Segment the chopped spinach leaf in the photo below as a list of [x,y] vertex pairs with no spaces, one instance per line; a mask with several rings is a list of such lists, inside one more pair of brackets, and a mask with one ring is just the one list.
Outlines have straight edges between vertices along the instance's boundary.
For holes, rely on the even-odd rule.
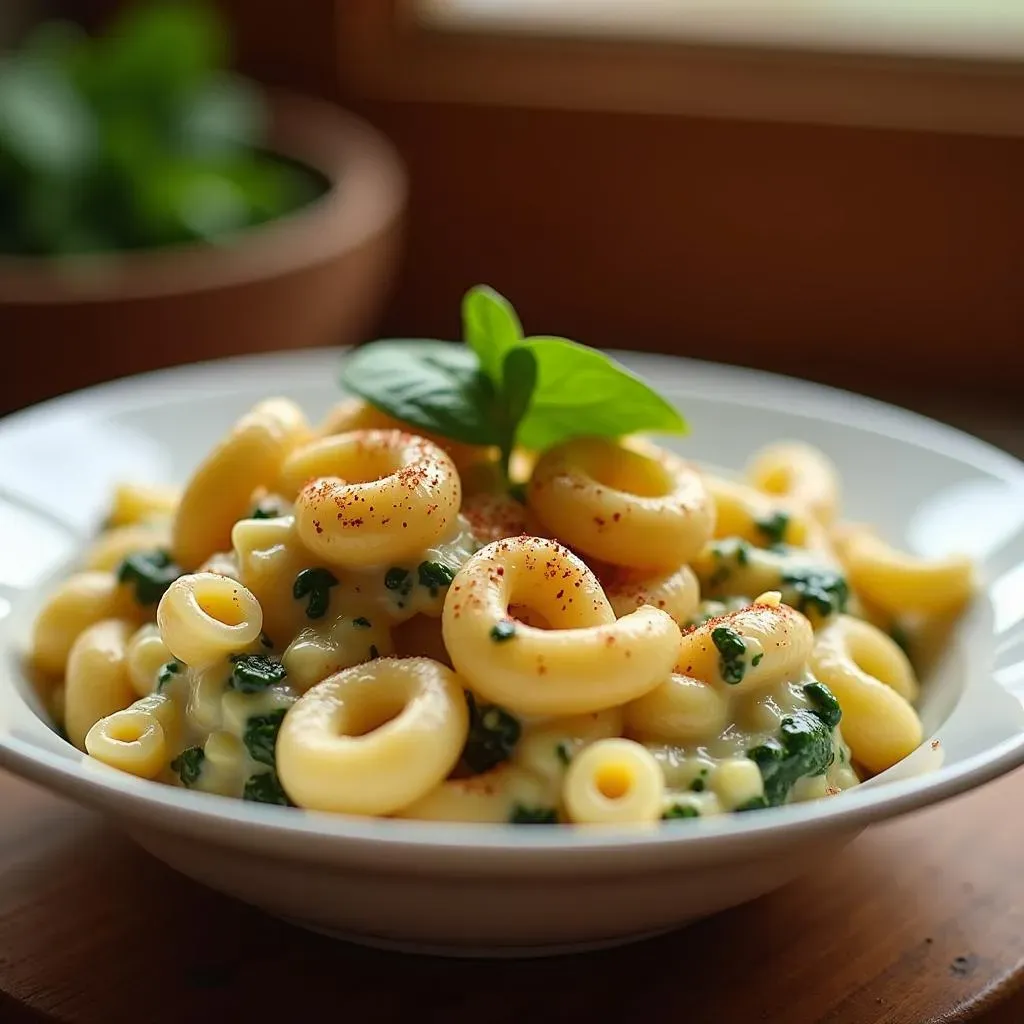
[[822,567],[795,568],[784,573],[781,578],[784,601],[805,614],[813,611],[823,617],[845,612],[849,596],[849,590],[845,577],[835,570]]
[[469,730],[465,746],[462,753],[462,761],[469,770],[475,774],[486,772],[509,759],[521,736],[521,724],[516,717],[498,706],[485,704],[478,705],[472,694],[466,692],[469,711]]
[[247,655],[231,655],[229,659],[233,665],[228,687],[243,693],[256,693],[284,680],[287,675],[286,669],[280,661],[267,655],[251,654]]
[[287,710],[282,708],[266,714],[252,716],[248,719],[243,736],[243,742],[251,758],[259,763],[274,767],[276,763],[275,750],[278,733]]
[[556,744],[555,751],[556,757],[562,765],[568,766],[571,760],[572,755],[568,743],[563,741]]
[[769,806],[778,806],[785,802],[794,784],[801,778],[822,775],[833,762],[834,756],[831,731],[816,713],[800,709],[782,719],[778,738],[772,738],[747,752],[747,756],[758,764],[764,784],[764,799]]
[[782,542],[791,519],[786,513],[779,511],[764,519],[755,521],[754,525],[762,536],[767,545],[778,544]]
[[812,709],[830,731],[840,724],[842,712],[839,702],[830,689],[817,680],[803,686],[803,691],[812,705]]
[[700,817],[699,811],[691,805],[681,804],[674,804],[663,812],[662,816],[662,820],[686,819]]
[[130,555],[121,562],[117,570],[117,579],[119,583],[131,585],[134,589],[135,599],[141,606],[150,606],[158,602],[171,584],[182,574],[183,570],[173,562],[168,551],[160,549],[147,552],[138,552]]
[[157,692],[161,692],[173,679],[181,671],[184,666],[176,660],[171,660],[160,667],[157,676]]
[[411,590],[410,570],[399,567],[393,567],[388,569],[385,575],[385,587],[389,590],[397,591],[403,596],[407,595]]
[[362,616],[352,619],[353,626],[360,628],[370,628],[372,624],[368,618]]
[[441,588],[449,586],[453,580],[455,575],[454,571],[444,564],[439,562],[424,561],[419,564],[417,571],[419,584],[429,589],[430,595],[436,597]]
[[297,600],[307,599],[306,615],[310,619],[320,619],[326,614],[330,600],[330,589],[338,584],[338,580],[330,570],[321,567],[304,569],[297,574],[293,586],[293,597]]
[[509,819],[510,823],[528,825],[558,824],[557,812],[554,808],[536,807],[530,807],[520,804],[515,804]]
[[763,796],[757,796],[751,798],[743,803],[734,808],[734,812],[743,812],[766,808],[770,806]]
[[516,622],[510,619],[503,619],[495,624],[490,631],[490,637],[494,642],[498,643],[510,640],[516,635]]
[[742,637],[734,630],[726,626],[718,626],[711,630],[711,638],[720,655],[719,666],[723,681],[730,685],[740,684],[745,674],[746,668],[745,660],[746,652],[746,644]]
[[764,652],[757,652],[751,659],[751,667],[757,667],[762,660],[764,656]]
[[254,774],[246,781],[243,791],[243,800],[285,806],[293,806],[282,787],[276,774],[273,770]]
[[170,767],[178,776],[184,786],[190,788],[197,782],[201,774],[205,753],[201,746],[193,746],[185,749],[175,758],[170,763]]
[[706,782],[703,775],[692,780],[689,787],[692,792],[703,792],[706,787]]

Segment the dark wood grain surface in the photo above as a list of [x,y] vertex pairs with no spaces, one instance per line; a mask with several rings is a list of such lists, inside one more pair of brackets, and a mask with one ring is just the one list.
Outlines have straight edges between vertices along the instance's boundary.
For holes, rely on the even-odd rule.
[[1024,801],[1024,773],[1018,773],[965,797],[865,833],[833,864],[812,866],[805,879],[763,899],[657,940],[603,953],[536,961],[448,961],[375,952],[310,935],[198,887],[142,853],[99,818],[7,776],[0,776],[0,993],[0,1020],[152,1024],[321,1019],[326,1012],[343,1021],[514,1022],[552,1019],[820,1024],[1007,1024],[1024,1020],[1024,991],[1018,992],[1024,959],[1024,818],[1013,811]]

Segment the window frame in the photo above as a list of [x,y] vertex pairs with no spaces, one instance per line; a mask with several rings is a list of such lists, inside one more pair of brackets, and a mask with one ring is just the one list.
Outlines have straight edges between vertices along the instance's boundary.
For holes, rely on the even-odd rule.
[[680,41],[495,31],[464,31],[432,25],[417,16],[415,0],[335,0],[339,50],[338,71],[343,92],[370,100],[483,104],[902,129],[993,135],[1024,136],[1024,65],[1009,59],[859,52],[828,52],[808,47],[716,44]]

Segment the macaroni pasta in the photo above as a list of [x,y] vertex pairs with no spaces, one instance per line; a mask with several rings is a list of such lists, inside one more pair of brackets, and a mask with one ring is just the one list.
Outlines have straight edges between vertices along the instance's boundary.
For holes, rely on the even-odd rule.
[[867,527],[842,521],[840,480],[826,454],[804,443],[782,442],[760,449],[737,480],[703,471],[642,439],[580,438],[541,452],[516,452],[510,489],[491,449],[424,436],[357,400],[341,402],[315,431],[295,404],[279,397],[262,402],[240,419],[180,489],[125,484],[116,491],[109,520],[74,573],[55,589],[37,615],[30,646],[46,706],[71,743],[113,769],[213,795],[332,813],[471,822],[637,827],[831,797],[896,764],[923,742],[917,668],[973,592],[973,569],[966,559],[923,560],[897,550]]

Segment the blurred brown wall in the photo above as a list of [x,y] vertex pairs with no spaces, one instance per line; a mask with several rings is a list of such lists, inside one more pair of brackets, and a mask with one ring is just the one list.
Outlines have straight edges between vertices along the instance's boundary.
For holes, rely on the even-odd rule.
[[[341,99],[382,127],[396,142],[413,172],[407,255],[384,333],[451,336],[457,329],[458,298],[468,285],[484,280],[513,298],[529,330],[571,335],[592,344],[665,350],[772,368],[886,395],[920,387],[961,388],[1015,396],[1024,380],[1019,354],[1024,344],[1024,140],[843,128],[371,101],[343,93],[335,63],[335,0],[308,0],[289,6],[285,29],[279,3],[221,0],[236,26],[241,65],[265,80]],[[88,0],[94,14],[110,0]]]

